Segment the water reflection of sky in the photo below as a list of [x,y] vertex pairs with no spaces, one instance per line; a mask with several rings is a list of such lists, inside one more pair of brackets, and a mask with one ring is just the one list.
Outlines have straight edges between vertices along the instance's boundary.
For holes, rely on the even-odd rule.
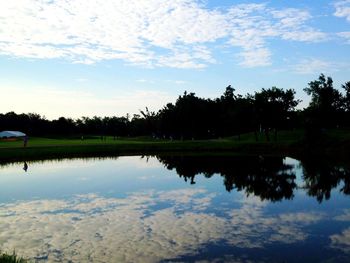
[[[235,191],[227,192],[223,186],[223,180],[219,175],[206,179],[203,175],[196,177],[196,184],[192,185],[179,178],[174,170],[168,170],[156,158],[122,157],[116,159],[92,160],[67,160],[58,162],[28,163],[29,168],[27,172],[21,171],[21,163],[0,168],[0,250],[10,251],[14,249],[20,254],[40,261],[107,262],[155,262],[164,261],[181,262],[185,261],[230,262],[350,262],[350,213],[349,198],[335,191],[330,200],[320,203],[314,198],[308,196],[303,189],[296,190],[293,199],[277,202],[261,201],[259,197],[252,195],[247,196],[244,191]],[[297,161],[290,159],[284,161],[295,165],[297,186],[302,185],[302,171]]]

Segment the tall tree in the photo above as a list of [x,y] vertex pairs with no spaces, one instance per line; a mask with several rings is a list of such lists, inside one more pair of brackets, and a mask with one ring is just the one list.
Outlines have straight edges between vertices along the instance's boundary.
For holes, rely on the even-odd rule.
[[341,93],[333,87],[333,81],[331,77],[326,78],[324,74],[321,74],[318,79],[313,81],[309,82],[307,87],[303,90],[309,95],[311,95],[311,101],[308,110],[309,121],[311,121],[315,126],[320,127],[330,127],[335,126],[339,124],[339,115],[338,113],[342,111],[343,105],[343,98]]
[[349,112],[350,112],[350,81],[342,85],[342,89],[343,88],[345,92],[344,101],[344,106],[346,111]]
[[300,100],[295,99],[295,91],[291,89],[284,90],[276,87],[273,87],[269,89],[262,89],[262,91],[255,93],[254,100],[254,104],[256,113],[260,126],[264,129],[266,136],[267,140],[269,140],[269,129],[272,128],[275,130],[275,139],[277,135],[277,130],[287,127],[287,123],[290,117],[290,113],[293,111],[300,101]]

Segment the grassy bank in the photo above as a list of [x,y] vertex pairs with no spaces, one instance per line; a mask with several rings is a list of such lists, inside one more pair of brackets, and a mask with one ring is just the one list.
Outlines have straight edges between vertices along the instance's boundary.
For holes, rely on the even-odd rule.
[[22,258],[17,256],[15,252],[14,252],[11,254],[4,253],[0,252],[0,263],[27,263],[28,261]]
[[298,155],[312,151],[316,153],[322,152],[331,154],[335,153],[341,155],[348,154],[350,150],[350,132],[342,130],[335,130],[327,132],[322,141],[310,146],[304,142],[304,135],[303,131],[289,131],[279,132],[276,141],[271,135],[271,140],[267,141],[263,134],[260,134],[257,142],[253,133],[241,135],[239,139],[237,136],[210,140],[188,140],[184,141],[176,140],[159,140],[146,137],[136,138],[119,138],[115,140],[113,137],[107,137],[106,140],[101,140],[100,137],[90,137],[83,140],[75,138],[29,138],[28,147],[23,148],[23,141],[0,141],[0,161],[3,162],[58,158],[77,157],[91,157],[119,155],[154,154],[160,153],[193,152],[199,153],[230,152],[249,154],[269,154]]

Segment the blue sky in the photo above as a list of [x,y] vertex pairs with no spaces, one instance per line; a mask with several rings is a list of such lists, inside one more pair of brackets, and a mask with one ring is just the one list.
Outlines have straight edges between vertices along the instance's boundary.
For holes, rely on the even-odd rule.
[[350,0],[321,1],[255,1],[135,0],[18,0],[14,1],[6,0],[1,2],[0,15],[0,112],[36,112],[50,119],[63,116],[76,118],[82,116],[106,116],[132,114],[147,106],[152,110],[158,110],[168,102],[174,102],[185,90],[193,92],[202,97],[216,97],[221,95],[227,85],[231,84],[239,93],[244,94],[273,86],[296,89],[298,98],[303,100],[301,107],[306,106],[309,99],[303,91],[309,81],[316,79],[321,72],[333,77],[336,88],[350,79]]

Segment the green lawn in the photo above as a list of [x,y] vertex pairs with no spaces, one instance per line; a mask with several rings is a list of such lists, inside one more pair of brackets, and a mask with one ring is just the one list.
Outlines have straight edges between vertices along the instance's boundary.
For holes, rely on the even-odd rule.
[[[207,140],[185,140],[153,139],[149,137],[136,137],[132,138],[126,137],[114,139],[113,137],[108,137],[104,140],[101,140],[99,136],[90,136],[86,139],[83,140],[75,138],[47,138],[31,137],[28,141],[27,148],[48,147],[60,147],[64,146],[66,147],[97,146],[101,147],[106,146],[145,146],[143,147],[165,145],[172,146],[181,145],[185,147],[188,146],[197,146],[205,144],[224,146],[224,144],[231,145],[235,144],[235,145],[251,143],[258,144],[292,142],[299,140],[302,136],[302,131],[284,131],[278,133],[277,140],[275,141],[273,136],[270,136],[271,138],[270,142],[267,142],[264,134],[260,134],[257,142],[255,141],[255,137],[253,133],[242,134],[239,139],[238,136],[236,136]],[[17,148],[23,148],[23,140],[11,141],[0,141],[0,149]]]
[[[207,140],[158,140],[147,137],[125,138],[118,138],[115,140],[111,137],[107,137],[106,140],[101,140],[99,136],[93,136],[87,137],[83,140],[76,138],[43,138],[31,137],[28,142],[28,146],[24,149],[22,140],[16,141],[0,141],[0,162],[19,161],[26,160],[56,158],[71,157],[123,155],[140,154],[155,154],[163,152],[173,153],[174,152],[194,152],[201,153],[206,152],[211,153],[223,151],[228,152],[260,154],[270,154],[278,153],[282,154],[304,152],[306,147],[303,142],[304,132],[299,130],[294,131],[280,131],[277,135],[277,140],[274,140],[274,134],[270,133],[270,142],[266,141],[264,134],[260,134],[257,142],[253,133],[249,133],[237,136]],[[337,152],[340,150],[347,153],[350,145],[350,132],[347,130],[333,130],[327,132],[327,144],[323,150]],[[313,147],[317,148],[318,144]]]
[[[74,139],[64,138],[66,139],[60,138],[47,138],[31,137],[28,141],[28,147],[57,146],[66,146],[89,145],[94,145],[117,144],[125,143],[132,144],[143,143],[147,142],[146,140],[134,139],[119,139],[113,140],[113,137],[107,137],[105,141],[101,141],[100,137],[91,138],[82,140],[73,138]],[[23,147],[23,140],[11,141],[0,141],[0,148],[6,148],[13,147],[18,148]]]

